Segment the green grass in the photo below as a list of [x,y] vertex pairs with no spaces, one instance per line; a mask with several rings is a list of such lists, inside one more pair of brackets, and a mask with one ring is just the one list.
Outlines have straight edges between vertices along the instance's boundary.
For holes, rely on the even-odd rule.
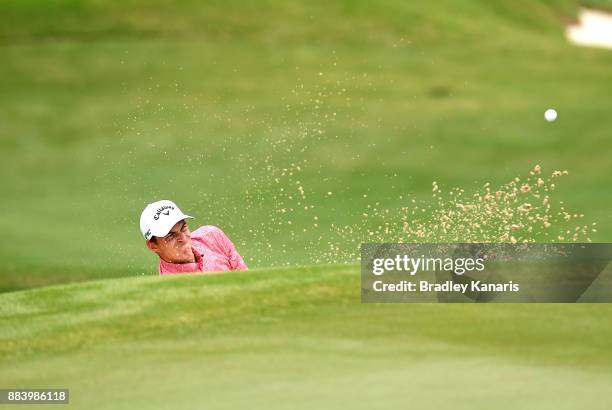
[[[204,2],[57,0],[0,0],[0,171],[3,176],[0,218],[0,291],[34,288],[0,294],[0,388],[66,387],[71,389],[71,407],[84,409],[395,408],[513,409],[609,408],[612,354],[609,305],[512,305],[360,304],[358,267],[321,264],[353,260],[347,256],[366,237],[361,216],[368,205],[392,210],[408,204],[408,196],[428,201],[434,179],[442,187],[460,186],[469,191],[488,181],[495,185],[524,174],[538,162],[546,172],[566,168],[571,174],[558,184],[556,198],[600,225],[590,238],[600,242],[612,241],[610,137],[612,84],[609,80],[612,52],[574,47],[564,40],[564,26],[575,19],[578,1],[364,1]],[[217,224],[229,234],[253,271],[157,278],[155,257],[147,252],[138,231],[138,216],[146,203],[161,198],[173,199],[200,224]],[[545,108],[556,107],[560,118],[551,125],[542,119]],[[610,0],[591,0],[580,3],[612,9]],[[351,236],[336,233],[343,225],[356,228]]]
[[[575,18],[576,1],[447,1],[419,4],[399,1],[289,2],[181,2],[181,6],[161,1],[102,2],[81,0],[31,1],[1,0],[0,5],[0,114],[0,171],[4,177],[2,189],[0,291],[6,291],[75,280],[155,274],[155,258],[145,248],[137,229],[139,213],[147,202],[170,197],[196,218],[195,225],[214,224],[227,231],[251,267],[280,266],[347,261],[347,254],[366,238],[364,230],[349,236],[336,234],[336,226],[359,226],[367,204],[392,209],[409,204],[405,196],[427,199],[434,179],[443,187],[477,188],[487,181],[501,184],[540,163],[546,171],[568,168],[571,177],[559,184],[558,199],[600,225],[592,240],[602,242],[612,240],[610,139],[608,133],[612,126],[609,72],[612,56],[608,50],[582,49],[565,42],[563,26]],[[552,105],[559,111],[559,120],[551,125],[542,120],[544,110]],[[297,181],[305,188],[306,199],[298,198]]]
[[167,278],[145,277],[104,280],[7,293],[0,296],[0,387],[70,388],[71,408],[97,409],[282,408],[398,408],[409,404],[418,408],[512,409],[518,400],[525,409],[608,408],[612,367],[610,305],[573,304],[511,305],[360,304],[359,267],[330,265],[287,269],[269,269],[220,274],[189,275]]

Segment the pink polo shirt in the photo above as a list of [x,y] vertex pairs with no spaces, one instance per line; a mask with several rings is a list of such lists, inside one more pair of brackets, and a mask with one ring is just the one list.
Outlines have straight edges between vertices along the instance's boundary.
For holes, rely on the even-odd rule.
[[192,250],[197,260],[193,263],[178,264],[167,262],[160,258],[159,271],[161,275],[178,274],[190,272],[206,272],[217,271],[244,270],[248,269],[241,256],[237,251],[232,243],[222,230],[215,226],[207,225],[199,228],[191,233]]

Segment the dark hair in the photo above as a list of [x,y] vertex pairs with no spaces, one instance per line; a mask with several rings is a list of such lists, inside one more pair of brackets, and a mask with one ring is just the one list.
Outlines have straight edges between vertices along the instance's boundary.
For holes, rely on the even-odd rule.
[[150,240],[151,242],[156,243],[157,243],[156,240],[157,242],[157,237],[153,236],[152,236]]

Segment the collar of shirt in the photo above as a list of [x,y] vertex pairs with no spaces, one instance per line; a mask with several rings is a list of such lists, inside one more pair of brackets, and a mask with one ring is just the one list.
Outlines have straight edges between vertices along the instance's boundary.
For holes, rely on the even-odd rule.
[[199,249],[198,243],[192,242],[192,251],[195,257],[195,262],[185,263],[180,264],[168,262],[160,258],[159,270],[161,274],[172,274],[176,273],[197,272],[203,272],[203,250]]

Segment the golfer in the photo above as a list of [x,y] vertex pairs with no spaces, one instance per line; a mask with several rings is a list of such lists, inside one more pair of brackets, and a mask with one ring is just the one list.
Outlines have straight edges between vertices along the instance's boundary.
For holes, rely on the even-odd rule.
[[148,248],[159,256],[159,275],[178,274],[189,272],[201,272],[239,270],[246,270],[247,266],[229,238],[218,227],[210,225],[203,226],[191,233],[185,220],[194,218],[184,214],[174,202],[167,200],[162,200],[147,205],[141,214],[140,223],[140,229]]

